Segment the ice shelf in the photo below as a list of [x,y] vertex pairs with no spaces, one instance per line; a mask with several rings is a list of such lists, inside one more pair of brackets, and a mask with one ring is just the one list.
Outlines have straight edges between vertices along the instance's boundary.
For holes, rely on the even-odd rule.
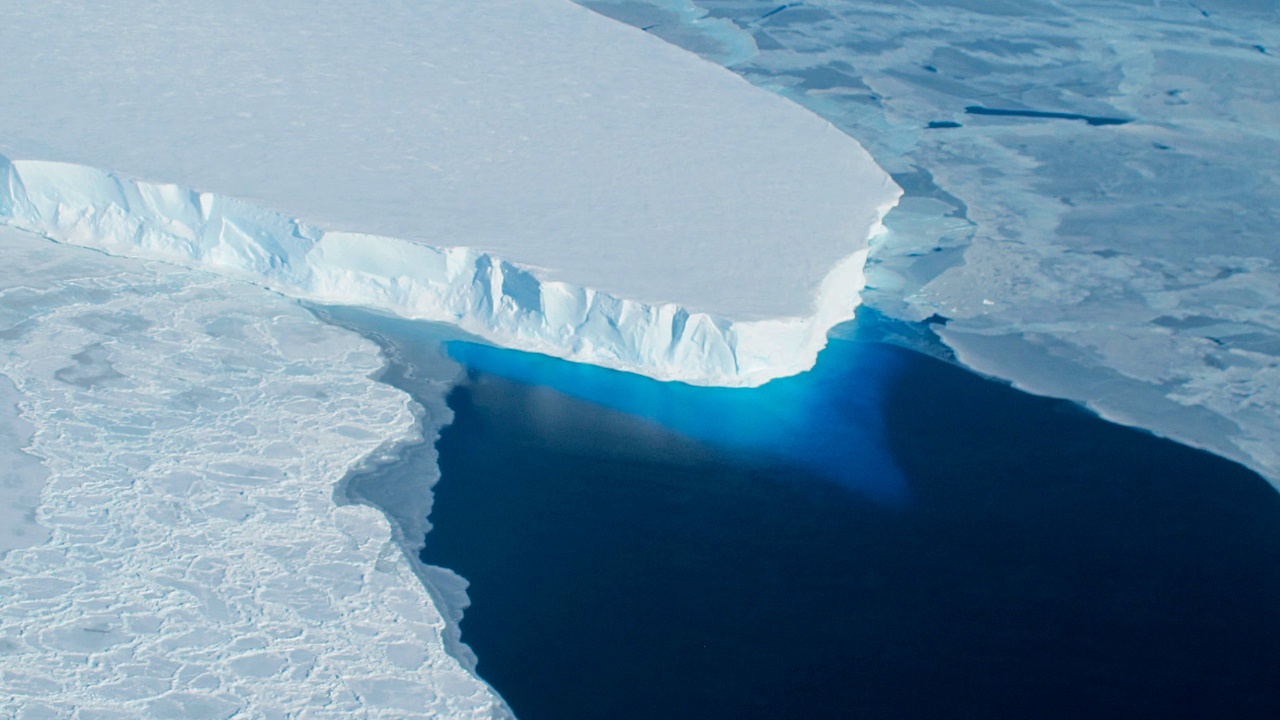
[[609,295],[592,288],[541,278],[537,272],[470,247],[439,248],[395,238],[325,231],[277,213],[226,197],[126,179],[84,166],[38,161],[8,162],[0,155],[0,222],[63,242],[97,249],[116,255],[155,259],[219,272],[299,298],[336,304],[361,305],[411,318],[451,323],[501,345],[693,384],[750,385],[810,368],[831,326],[848,318],[856,307],[867,249],[857,250],[831,267],[820,286],[812,314],[798,317],[738,321],[690,311],[675,303],[650,304]]
[[901,192],[858,144],[826,122],[702,59],[563,0],[483,0],[360,7],[331,1],[198,3],[186,0],[94,6],[59,2],[3,7],[0,136],[0,373],[6,456],[23,460],[24,496],[9,515],[34,516],[32,531],[0,548],[0,715],[126,717],[507,718],[510,709],[481,679],[457,632],[465,582],[413,557],[426,521],[390,519],[334,490],[348,473],[402,443],[429,438],[449,416],[443,402],[416,408],[404,394],[372,379],[383,360],[372,344],[319,320],[279,294],[452,323],[494,343],[695,384],[750,385],[810,368],[830,326],[850,317],[859,300],[869,242]]
[[49,538],[47,529],[38,524],[35,517],[41,491],[47,480],[48,472],[38,459],[22,449],[29,445],[34,428],[21,417],[18,409],[23,396],[8,378],[0,374],[0,556],[12,549],[41,544]]
[[[12,159],[9,190],[24,189],[29,203],[8,201],[10,221],[61,240],[245,273],[267,270],[272,288],[454,322],[497,343],[671,379],[708,384],[749,385],[809,368],[830,326],[854,313],[867,244],[901,192],[857,142],[812,113],[684,50],[564,0],[486,0],[386,5],[374,12],[348,4],[172,1],[121,7],[58,3],[9,7],[0,34],[7,65],[0,78],[0,152]],[[191,233],[216,240],[217,249],[191,243]]]

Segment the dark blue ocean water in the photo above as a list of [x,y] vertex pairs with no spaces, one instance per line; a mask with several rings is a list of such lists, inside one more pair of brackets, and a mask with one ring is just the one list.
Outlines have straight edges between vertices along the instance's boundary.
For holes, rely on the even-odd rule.
[[1033,397],[916,353],[887,345],[834,341],[813,373],[753,390],[707,390],[664,384],[533,356],[456,343],[451,352],[469,366],[469,380],[448,399],[457,416],[438,442],[441,470],[423,560],[453,569],[472,582],[462,637],[480,656],[479,673],[502,693],[522,720],[594,718],[1280,718],[1280,495],[1256,475],[1231,462],[1098,419],[1068,403]]

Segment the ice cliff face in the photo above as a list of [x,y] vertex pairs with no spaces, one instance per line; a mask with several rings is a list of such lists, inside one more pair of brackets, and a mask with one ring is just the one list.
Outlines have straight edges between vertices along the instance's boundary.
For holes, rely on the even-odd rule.
[[[736,322],[671,304],[647,304],[540,277],[538,272],[468,247],[440,248],[389,237],[325,231],[278,213],[234,199],[168,185],[131,180],[88,167],[62,163],[9,160],[0,155],[0,222],[63,242],[124,256],[161,260],[183,266],[210,270],[262,285],[289,296],[327,303],[363,306],[410,318],[447,322],[499,345],[691,384],[749,386],[811,368],[831,326],[852,317],[864,280],[862,273],[868,238],[850,238],[854,251],[829,271],[822,284],[810,316]],[[877,215],[882,218],[896,200],[896,192],[889,192]]]

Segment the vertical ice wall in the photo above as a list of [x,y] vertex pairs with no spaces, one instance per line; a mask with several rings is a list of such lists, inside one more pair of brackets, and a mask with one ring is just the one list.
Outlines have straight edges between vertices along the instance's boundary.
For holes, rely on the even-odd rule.
[[[323,231],[297,220],[236,200],[173,186],[132,181],[84,166],[34,161],[10,162],[0,155],[0,222],[65,242],[125,256],[149,258],[215,271],[265,286],[291,296],[338,304],[361,305],[410,318],[448,322],[500,345],[694,384],[753,385],[811,367],[830,327],[851,317],[858,302],[866,249],[855,250],[828,269],[805,316],[734,320],[691,311],[675,303],[648,304],[541,277],[538,272],[470,247],[439,248],[395,238]],[[878,232],[880,218],[896,198],[897,190],[889,185],[869,232]]]

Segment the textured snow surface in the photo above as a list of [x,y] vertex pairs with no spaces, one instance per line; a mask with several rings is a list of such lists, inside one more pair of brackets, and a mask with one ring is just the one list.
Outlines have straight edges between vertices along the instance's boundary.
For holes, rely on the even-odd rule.
[[[864,143],[907,192],[869,258],[864,302],[891,316],[918,321],[937,314],[950,320],[940,334],[964,363],[1033,391],[1079,400],[1109,418],[1148,429],[1242,462],[1280,484],[1280,164],[1280,6],[1273,2],[1199,0],[1195,2],[998,0],[821,0],[695,0],[692,10],[676,0],[583,0],[589,5],[678,42],[701,32],[689,47],[808,107]],[[970,107],[1128,120],[1127,124],[1093,125],[1077,120],[971,114]],[[754,56],[722,51],[755,45]],[[726,39],[730,21],[743,37]]]
[[[1,3],[0,46],[5,48],[0,83],[0,152],[13,160],[61,161],[239,200],[310,227],[447,247],[466,247],[527,269],[519,283],[560,282],[566,289],[630,301],[669,324],[676,313],[722,318],[723,345],[751,342],[743,362],[759,360],[758,331],[731,331],[729,322],[852,316],[858,278],[846,265],[866,244],[900,191],[856,141],[815,115],[677,47],[564,0],[443,0],[380,4],[376,10],[347,2],[161,1],[123,3]],[[803,344],[800,364],[769,356],[774,376],[805,370],[824,333],[768,337],[771,345]],[[344,253],[412,272],[413,251],[357,250],[363,241],[348,239]],[[65,176],[57,202],[77,214],[105,199]],[[620,358],[639,353],[638,369],[674,347],[617,350]],[[550,292],[544,300],[583,315],[588,302]],[[608,349],[558,352],[579,360],[607,362]],[[702,381],[722,382],[727,370],[717,366]],[[564,345],[560,336],[544,338],[547,347]]]
[[[20,393],[6,377],[0,375],[0,555],[14,548],[39,544],[48,538],[47,530],[35,521],[35,511],[48,474],[37,458],[21,449],[29,445],[33,429],[19,414]],[[4,336],[0,333],[0,348]]]
[[451,631],[397,544],[385,516],[368,506],[335,505],[335,486],[348,470],[391,440],[410,440],[420,432],[407,395],[370,379],[382,361],[373,343],[319,321],[294,303],[253,286],[208,275],[114,258],[0,228],[0,371],[23,393],[23,418],[35,429],[30,450],[50,471],[36,519],[52,534],[47,543],[12,550],[0,559],[0,718],[481,718],[510,716],[500,699],[444,649]]

